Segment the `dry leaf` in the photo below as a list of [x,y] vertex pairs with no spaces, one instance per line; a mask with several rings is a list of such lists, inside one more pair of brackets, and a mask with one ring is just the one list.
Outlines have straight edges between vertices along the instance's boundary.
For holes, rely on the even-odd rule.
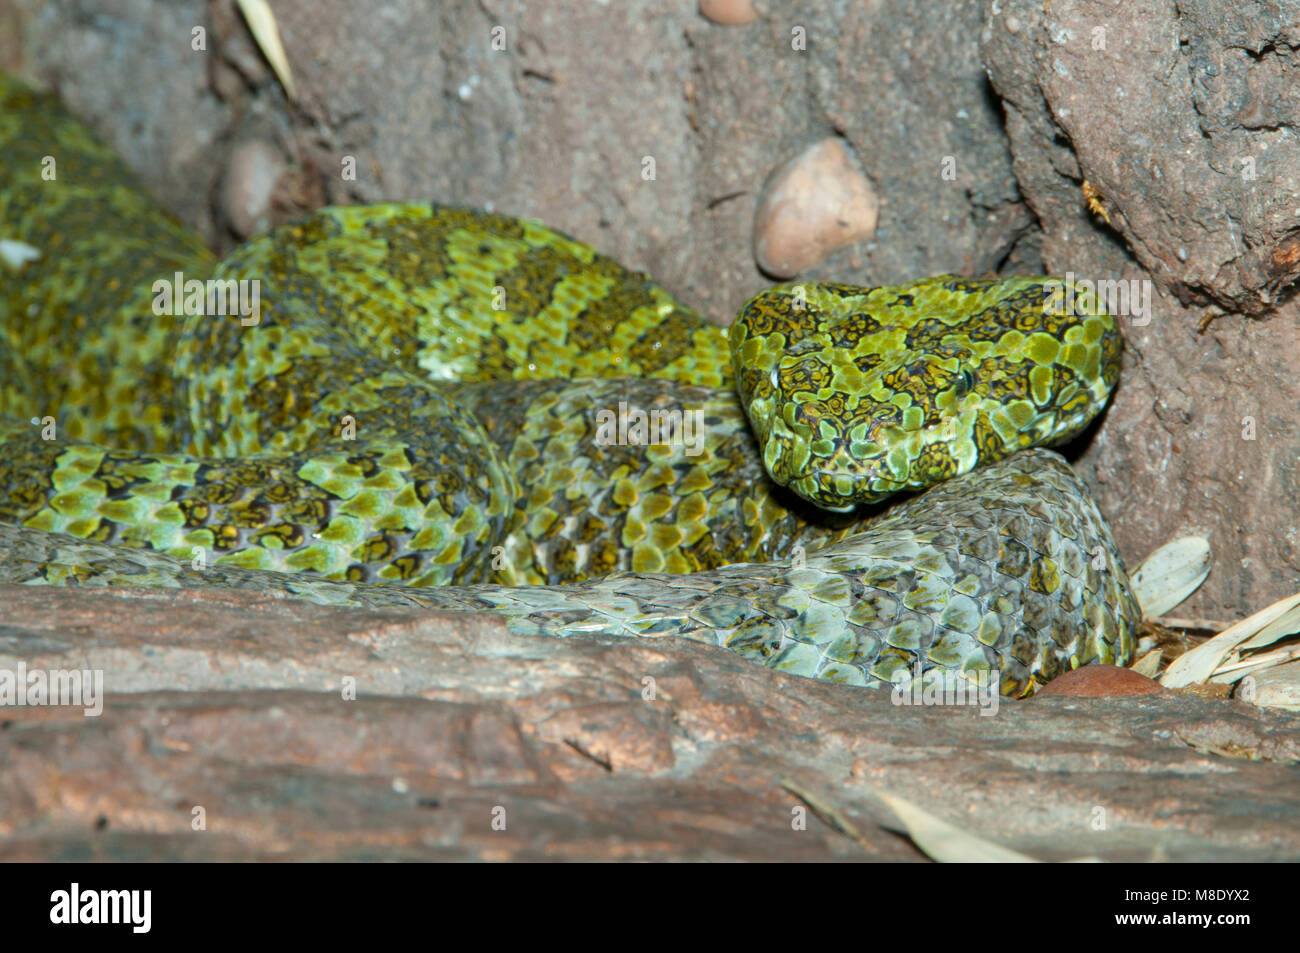
[[[1211,678],[1224,660],[1249,639],[1251,645],[1267,644],[1287,634],[1284,630],[1293,623],[1282,621],[1290,619],[1300,605],[1300,592],[1275,603],[1237,623],[1176,659],[1159,680],[1168,688],[1178,688],[1205,681]],[[1268,636],[1267,641],[1261,641],[1263,636]]]
[[1131,578],[1131,588],[1147,618],[1153,618],[1163,615],[1183,602],[1208,576],[1212,563],[1209,542],[1202,537],[1189,536],[1176,539],[1158,548],[1147,557]]
[[289,99],[295,99],[296,95],[287,57],[283,47],[276,21],[267,0],[237,0],[238,5],[248,25],[250,32],[280,81]]
[[1163,649],[1156,648],[1143,655],[1131,666],[1132,670],[1147,677],[1154,678],[1159,670],[1159,666],[1163,655]]
[[1031,857],[993,843],[954,826],[932,815],[908,801],[892,795],[877,792],[877,796],[893,811],[916,846],[934,860],[941,862],[1037,862]]

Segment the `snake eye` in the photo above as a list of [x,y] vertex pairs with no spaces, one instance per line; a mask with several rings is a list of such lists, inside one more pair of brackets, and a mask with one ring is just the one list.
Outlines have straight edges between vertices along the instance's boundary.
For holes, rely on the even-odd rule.
[[959,399],[970,393],[975,388],[975,377],[972,371],[968,369],[963,369],[959,374],[955,383],[955,399]]

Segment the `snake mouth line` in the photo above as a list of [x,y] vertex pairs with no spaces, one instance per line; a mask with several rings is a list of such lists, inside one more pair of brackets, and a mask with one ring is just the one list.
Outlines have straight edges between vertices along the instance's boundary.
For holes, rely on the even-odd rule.
[[880,480],[878,472],[869,473],[821,468],[809,469],[799,480],[792,482],[791,486],[812,483],[823,493],[827,491],[827,485],[833,486],[838,477],[847,477],[867,496],[859,498],[853,494],[846,495],[836,494],[847,501],[843,505],[835,506],[818,501],[811,501],[821,509],[835,513],[846,513],[851,512],[860,506],[877,504],[896,494],[910,488],[904,483],[890,479],[888,488],[872,488],[872,484]]

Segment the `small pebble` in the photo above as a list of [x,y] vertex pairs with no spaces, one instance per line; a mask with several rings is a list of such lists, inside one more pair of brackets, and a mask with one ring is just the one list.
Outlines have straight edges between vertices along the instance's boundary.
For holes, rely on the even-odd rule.
[[285,160],[277,148],[262,139],[251,139],[239,144],[232,152],[223,182],[222,207],[230,227],[241,239],[266,230],[270,224],[273,199],[277,182],[286,168]]
[[759,14],[754,5],[754,0],[700,0],[699,7],[701,15],[713,22],[722,25],[744,25],[757,21]]
[[1159,683],[1130,669],[1104,664],[1083,666],[1059,676],[1040,689],[1038,695],[1052,694],[1079,697],[1119,697],[1162,693],[1166,691]]
[[761,270],[775,278],[789,278],[819,263],[837,249],[872,236],[876,229],[880,204],[869,182],[854,164],[841,139],[830,137],[814,144],[783,165],[770,178],[756,209],[754,227],[754,256]]

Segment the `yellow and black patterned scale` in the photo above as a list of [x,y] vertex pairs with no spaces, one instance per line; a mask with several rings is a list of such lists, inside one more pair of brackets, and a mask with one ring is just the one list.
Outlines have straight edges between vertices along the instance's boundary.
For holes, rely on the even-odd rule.
[[[876,684],[903,668],[999,671],[1004,693],[1026,694],[1063,669],[1098,660],[1124,663],[1132,653],[1137,610],[1108,530],[1083,485],[1048,445],[1076,435],[1104,405],[1117,378],[1121,343],[1114,321],[1084,295],[1066,301],[1049,279],[936,277],[886,289],[815,283],[774,287],[746,303],[729,333],[709,324],[643,276],[540,224],[476,211],[410,204],[325,209],[243,245],[220,263],[143,194],[120,162],[51,98],[0,77],[0,583],[271,589],[332,605],[400,605],[504,613],[519,632],[685,637],[718,644],[776,669],[855,684]],[[853,507],[938,484],[866,524]],[[634,428],[637,411],[675,423],[649,446]],[[632,412],[633,427],[612,440],[609,420]],[[232,306],[255,281],[257,308]],[[201,284],[187,315],[187,282]]]

